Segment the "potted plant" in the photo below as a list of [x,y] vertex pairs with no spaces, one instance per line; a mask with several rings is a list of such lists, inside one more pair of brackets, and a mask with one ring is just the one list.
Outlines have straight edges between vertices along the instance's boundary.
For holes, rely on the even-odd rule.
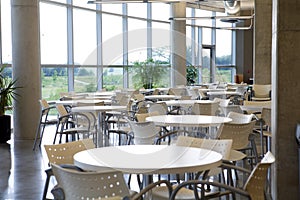
[[4,143],[10,139],[11,133],[11,116],[9,115],[5,115],[5,110],[11,106],[12,105],[12,101],[15,97],[17,95],[15,91],[18,87],[15,86],[16,80],[14,80],[5,74],[5,66],[0,67],[0,143]]
[[155,87],[160,86],[163,78],[167,75],[167,69],[166,65],[167,63],[160,61],[156,61],[151,58],[145,61],[141,62],[138,61],[134,62],[134,64],[130,72],[133,72],[132,78],[134,83],[134,87],[136,88],[140,88],[142,87],[146,89],[151,89]]

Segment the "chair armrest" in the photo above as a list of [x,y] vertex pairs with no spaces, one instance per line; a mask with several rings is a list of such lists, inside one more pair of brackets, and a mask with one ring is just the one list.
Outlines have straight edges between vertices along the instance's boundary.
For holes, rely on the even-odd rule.
[[162,184],[165,184],[167,186],[169,194],[169,198],[171,196],[173,188],[172,187],[171,183],[169,181],[165,180],[159,180],[159,181],[152,183],[147,186],[138,193],[133,196],[134,197],[129,198],[129,199],[125,197],[125,198],[122,199],[127,200],[128,199],[133,200],[137,200],[142,199],[143,195],[152,190],[153,188]]
[[196,190],[201,189],[201,196],[200,198],[197,191],[195,191],[195,200],[205,199],[203,198],[205,195],[205,186],[212,186],[217,187],[221,190],[218,190],[218,192],[214,194],[214,197],[225,195],[227,195],[230,193],[234,193],[239,194],[243,196],[248,197],[250,200],[250,196],[248,192],[242,189],[234,187],[228,185],[213,181],[214,182],[209,181],[197,180],[189,180],[191,181],[186,181],[178,185],[173,191],[171,195],[170,200],[175,200],[176,195],[180,189],[184,187],[189,188],[195,188],[192,190]]

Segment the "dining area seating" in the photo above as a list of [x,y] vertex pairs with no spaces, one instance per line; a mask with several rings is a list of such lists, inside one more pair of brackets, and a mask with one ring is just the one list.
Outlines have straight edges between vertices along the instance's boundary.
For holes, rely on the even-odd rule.
[[[55,197],[65,199],[81,197],[86,198],[104,197],[108,199],[137,199],[141,198],[162,199],[179,199],[216,198],[225,194],[232,197],[236,194],[248,195],[238,187],[240,180],[238,172],[240,168],[248,173],[255,170],[261,163],[265,154],[259,155],[256,148],[257,133],[262,129],[255,129],[255,125],[260,122],[257,113],[251,109],[252,101],[243,105],[233,105],[230,99],[224,99],[216,98],[212,100],[187,99],[173,98],[176,94],[171,93],[171,98],[165,97],[170,94],[157,94],[157,101],[147,101],[146,95],[136,91],[130,95],[119,94],[118,98],[114,99],[114,105],[108,105],[102,102],[91,104],[83,102],[79,102],[66,109],[66,104],[58,102],[55,107],[58,113],[58,121],[53,144],[59,138],[58,145],[71,144],[76,141],[81,141],[89,138],[93,144],[93,148],[86,148],[72,154],[73,159],[71,168],[58,165],[50,162],[58,184],[52,192]],[[137,176],[138,188],[131,187],[134,181],[133,176]],[[231,106],[238,108],[236,112],[223,109]],[[74,191],[77,186],[84,184],[83,190]],[[261,107],[261,112],[267,104],[266,100]],[[110,186],[111,192],[101,189]],[[227,189],[219,190],[217,185],[223,186]],[[95,184],[99,185],[99,189],[93,188]],[[190,184],[196,184],[200,186],[195,188]],[[248,113],[244,110],[248,107]],[[205,193],[201,192],[205,187]],[[228,189],[236,188],[234,191]],[[65,140],[61,137],[65,135]],[[137,191],[132,192],[133,188]]]

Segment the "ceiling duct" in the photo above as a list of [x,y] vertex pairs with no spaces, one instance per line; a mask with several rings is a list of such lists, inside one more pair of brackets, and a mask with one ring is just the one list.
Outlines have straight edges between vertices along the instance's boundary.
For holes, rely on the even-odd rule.
[[225,12],[229,15],[239,15],[241,10],[253,10],[254,8],[254,0],[245,1],[233,0],[224,0],[224,4]]

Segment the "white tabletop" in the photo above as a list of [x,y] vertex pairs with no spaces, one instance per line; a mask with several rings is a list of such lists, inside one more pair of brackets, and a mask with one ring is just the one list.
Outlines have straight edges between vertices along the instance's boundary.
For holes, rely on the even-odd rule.
[[91,112],[96,111],[100,112],[111,111],[118,110],[123,111],[121,110],[126,110],[127,107],[125,106],[79,106],[81,107],[76,107],[72,108],[72,112]]
[[181,97],[182,96],[168,95],[147,95],[146,94],[145,99],[153,100],[157,100],[157,99],[161,100],[176,99],[180,99]]
[[118,170],[124,173],[151,174],[167,174],[176,173],[195,172],[215,168],[221,164],[222,155],[216,152],[210,150],[197,148],[186,147],[171,145],[130,145],[126,146],[114,146],[85,150],[74,155],[74,164],[79,167],[86,170],[99,171],[99,170],[104,171]]
[[110,100],[96,100],[88,99],[84,99],[82,100],[71,100],[59,101],[55,101],[56,104],[67,105],[73,106],[77,106],[78,103],[91,104],[95,104],[99,103],[104,102],[104,104],[111,104],[112,101]]
[[270,110],[271,106],[272,105],[244,105],[242,106],[242,105],[240,106],[243,111],[250,112],[261,112],[263,108],[269,108]]
[[165,102],[167,105],[168,106],[191,106],[196,103],[211,103],[214,101],[210,100],[171,100],[167,101],[160,101],[157,103],[161,102]]
[[207,92],[208,95],[240,95],[240,93],[232,91],[210,91],[212,92]]
[[106,91],[104,92],[100,92],[88,93],[89,96],[111,96],[115,95],[115,92]]
[[157,126],[175,126],[192,127],[218,125],[223,123],[227,123],[232,121],[232,119],[227,117],[214,116],[200,115],[160,115],[158,116],[154,116],[148,117],[147,116],[146,121],[150,121],[154,122]]

